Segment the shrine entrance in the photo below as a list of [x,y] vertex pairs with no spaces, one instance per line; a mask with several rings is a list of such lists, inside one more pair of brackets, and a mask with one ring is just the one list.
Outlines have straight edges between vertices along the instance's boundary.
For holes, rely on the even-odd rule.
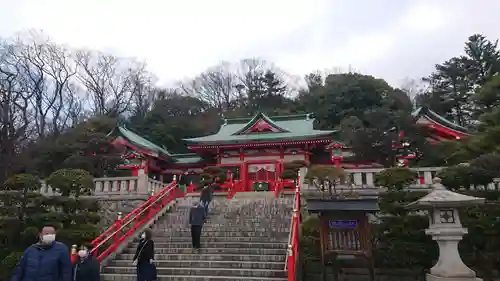
[[246,169],[247,173],[247,191],[273,191],[277,182],[282,171],[282,165],[281,161],[277,160],[262,160],[258,161],[257,160],[253,161],[249,161],[245,162]]

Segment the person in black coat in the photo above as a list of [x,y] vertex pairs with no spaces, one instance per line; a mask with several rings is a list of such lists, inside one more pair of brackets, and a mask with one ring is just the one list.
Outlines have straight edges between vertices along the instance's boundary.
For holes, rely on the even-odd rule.
[[203,207],[200,202],[194,202],[194,203],[189,213],[189,223],[191,226],[192,245],[195,250],[199,251],[201,247],[201,232],[205,217],[205,211]]
[[74,281],[100,281],[100,265],[96,257],[90,254],[90,251],[92,247],[89,243],[86,245],[82,245],[78,251],[78,255],[73,266],[73,270],[72,279]]
[[157,272],[156,267],[154,263],[154,243],[152,239],[152,229],[146,229],[142,235],[140,241],[133,259],[133,263],[137,268],[137,281],[153,281],[157,279]]

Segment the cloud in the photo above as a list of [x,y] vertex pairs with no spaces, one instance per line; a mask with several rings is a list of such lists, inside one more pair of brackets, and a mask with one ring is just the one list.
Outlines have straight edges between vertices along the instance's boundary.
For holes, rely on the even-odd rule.
[[481,5],[468,0],[415,0],[411,1],[389,0],[372,1],[366,0],[252,0],[211,0],[150,0],[146,1],[118,0],[99,1],[95,0],[20,0],[16,1],[0,0],[0,36],[8,36],[21,29],[41,28],[58,42],[78,47],[92,48],[109,51],[124,56],[134,56],[147,61],[151,70],[157,74],[163,83],[168,83],[194,75],[223,60],[236,60],[247,57],[263,57],[274,62],[286,71],[301,75],[316,69],[329,69],[336,66],[345,69],[351,65],[354,69],[383,78],[396,85],[406,77],[418,78],[432,71],[433,66],[461,52],[465,41],[470,34],[478,32],[495,39],[500,37],[495,13],[500,7],[500,2],[493,0],[484,0]]

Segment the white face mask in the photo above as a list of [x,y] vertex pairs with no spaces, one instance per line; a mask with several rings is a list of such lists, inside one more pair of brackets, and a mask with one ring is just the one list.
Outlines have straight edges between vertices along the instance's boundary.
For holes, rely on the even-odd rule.
[[54,234],[46,234],[42,236],[42,243],[50,244],[51,243],[54,241],[55,241],[56,235]]
[[82,258],[86,257],[88,255],[88,251],[86,250],[79,250],[78,252],[78,256]]
[[146,238],[146,234],[144,233],[142,233],[141,236],[142,239],[145,239]]

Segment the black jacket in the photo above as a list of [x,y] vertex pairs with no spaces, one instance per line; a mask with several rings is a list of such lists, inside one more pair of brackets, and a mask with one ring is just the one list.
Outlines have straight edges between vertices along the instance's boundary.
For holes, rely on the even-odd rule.
[[83,260],[79,257],[76,260],[73,266],[73,270],[72,281],[100,281],[100,265],[96,257],[91,255]]
[[212,185],[208,185],[201,190],[200,199],[201,201],[208,202],[212,201],[213,193],[213,189]]
[[196,206],[198,207],[192,207],[190,210],[189,217],[189,221],[190,225],[195,226],[202,226],[204,222],[205,216],[205,209],[200,205]]
[[151,240],[141,240],[136,250],[136,252],[133,259],[134,261],[137,260],[138,264],[146,263],[150,263],[151,258],[152,259],[154,260],[154,242]]
[[178,183],[181,185],[187,185],[189,184],[188,179],[188,174],[182,174],[179,176],[180,178]]

